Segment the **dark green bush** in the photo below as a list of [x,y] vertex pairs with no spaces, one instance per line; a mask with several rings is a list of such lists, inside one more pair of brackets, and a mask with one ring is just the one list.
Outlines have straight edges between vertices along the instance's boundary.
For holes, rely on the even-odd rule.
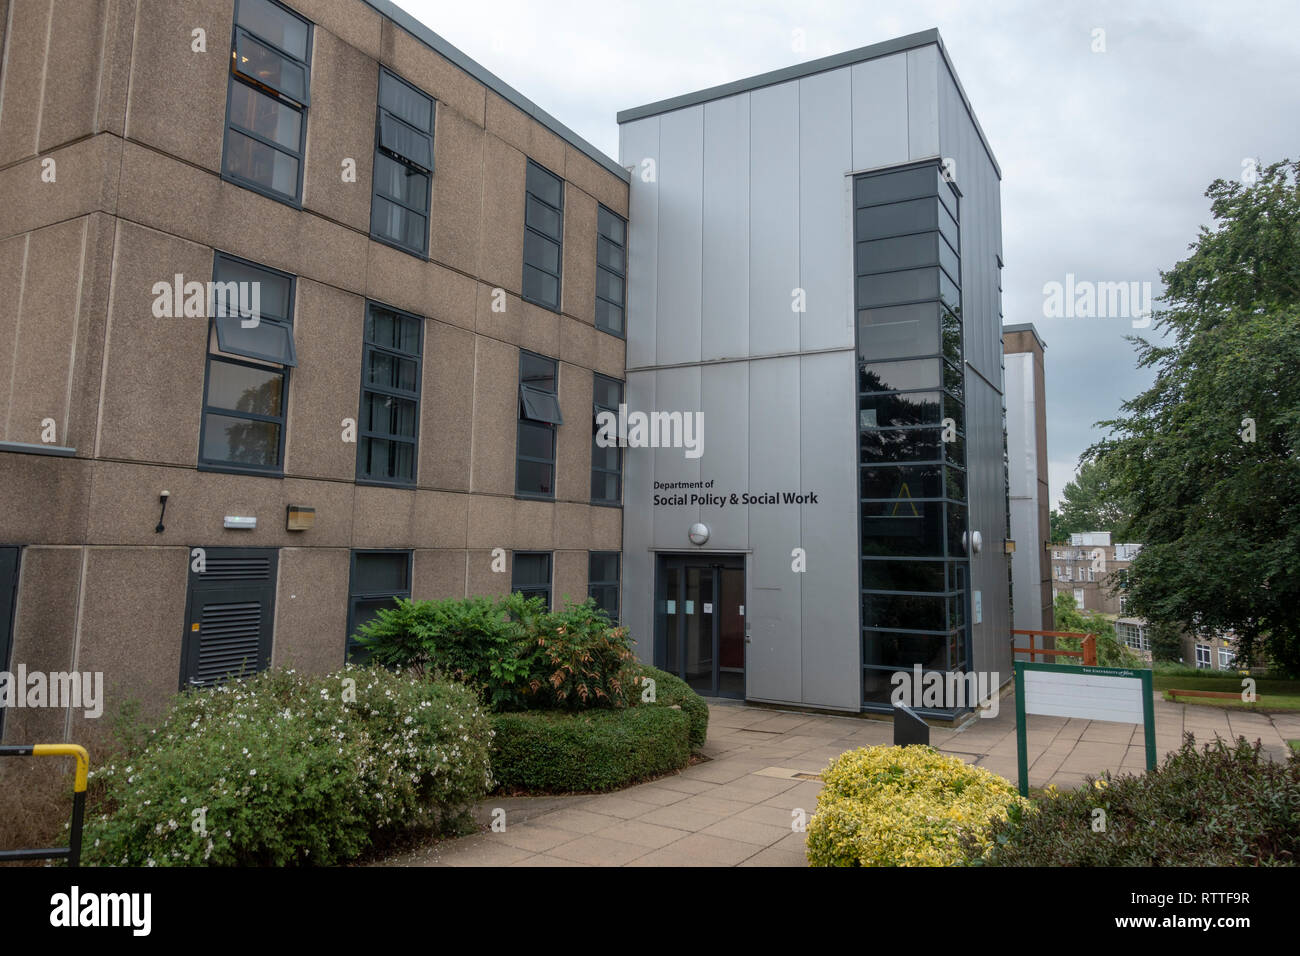
[[375,668],[348,668],[330,675],[310,678],[282,669],[179,695],[160,725],[116,760],[93,772],[105,791],[104,806],[88,817],[84,841],[84,861],[106,865],[330,865],[359,855],[374,844],[409,829],[454,829],[492,784],[489,763],[491,724],[471,690],[431,676],[417,677]]
[[617,789],[686,766],[690,755],[690,720],[685,712],[662,704],[645,704],[621,709],[596,709],[575,713],[559,711],[531,711],[496,714],[492,718],[495,733],[492,756],[493,775],[500,787],[538,792],[581,792]]
[[437,670],[473,686],[492,709],[499,711],[558,708],[625,707],[630,702],[633,652],[626,628],[615,626],[591,599],[550,612],[542,599],[513,594],[498,600],[482,598],[429,601],[398,600],[396,608],[379,610],[375,619],[359,629],[358,640],[376,663],[392,667]]
[[[702,697],[695,692],[679,677],[645,664],[637,664],[640,674],[652,678],[655,682],[655,695],[658,703],[670,707],[677,704],[688,717],[690,724],[689,744],[692,750],[700,749],[706,741],[709,716],[708,706]],[[638,683],[635,687],[636,700],[640,701],[644,694],[644,686]]]
[[[994,828],[989,864],[1012,866],[1220,866],[1296,865],[1300,857],[1300,760],[1294,754],[1287,763],[1272,762],[1262,755],[1259,744],[1251,745],[1242,737],[1231,745],[1219,740],[1198,750],[1191,734],[1186,735],[1181,749],[1169,755],[1161,767],[1144,775],[1092,778],[1078,790],[1045,795],[1037,799],[1032,810],[1012,814],[1006,822]],[[1104,810],[1104,830],[1093,829],[1096,809]]]

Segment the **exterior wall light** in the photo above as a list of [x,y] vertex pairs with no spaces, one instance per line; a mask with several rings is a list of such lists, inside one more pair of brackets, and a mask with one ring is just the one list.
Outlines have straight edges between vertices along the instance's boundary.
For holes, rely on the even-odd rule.
[[707,525],[697,522],[690,527],[688,534],[690,541],[697,546],[702,546],[709,540],[710,530]]

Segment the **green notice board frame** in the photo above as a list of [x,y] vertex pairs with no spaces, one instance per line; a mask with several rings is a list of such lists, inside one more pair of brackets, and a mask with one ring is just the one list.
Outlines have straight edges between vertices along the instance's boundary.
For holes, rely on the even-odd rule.
[[[1137,681],[1145,740],[1147,771],[1155,770],[1157,758],[1151,669],[1116,668],[1025,662],[1016,661],[1014,665],[1017,735],[1019,793],[1028,797],[1027,712],[1050,716],[1078,717],[1083,719],[1134,722],[1126,718],[1136,715],[1131,695],[1134,688],[1117,685],[1107,688],[1105,678]],[[1073,700],[1065,694],[1054,698],[1051,708],[1026,710],[1026,673],[1042,673],[1057,678],[1049,682],[1064,690],[1073,686],[1080,692]]]

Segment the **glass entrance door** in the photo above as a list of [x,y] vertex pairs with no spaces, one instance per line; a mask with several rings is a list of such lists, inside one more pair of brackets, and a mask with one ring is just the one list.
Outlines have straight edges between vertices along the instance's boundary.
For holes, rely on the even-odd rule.
[[679,676],[701,695],[742,698],[745,692],[744,560],[741,556],[659,555],[656,579],[656,666]]

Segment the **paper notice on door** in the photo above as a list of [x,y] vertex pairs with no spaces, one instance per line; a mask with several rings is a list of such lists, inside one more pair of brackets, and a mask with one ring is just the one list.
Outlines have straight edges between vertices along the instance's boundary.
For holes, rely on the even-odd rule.
[[665,610],[667,614],[672,614],[676,613],[676,600],[666,600],[666,608]]
[[745,607],[742,603],[739,607],[739,614],[740,616],[744,616],[745,612]]
[[685,606],[685,614],[690,615],[694,613],[694,602],[690,600],[687,600],[684,602]]
[[713,605],[710,603],[703,603],[703,613],[708,614],[713,613]]

